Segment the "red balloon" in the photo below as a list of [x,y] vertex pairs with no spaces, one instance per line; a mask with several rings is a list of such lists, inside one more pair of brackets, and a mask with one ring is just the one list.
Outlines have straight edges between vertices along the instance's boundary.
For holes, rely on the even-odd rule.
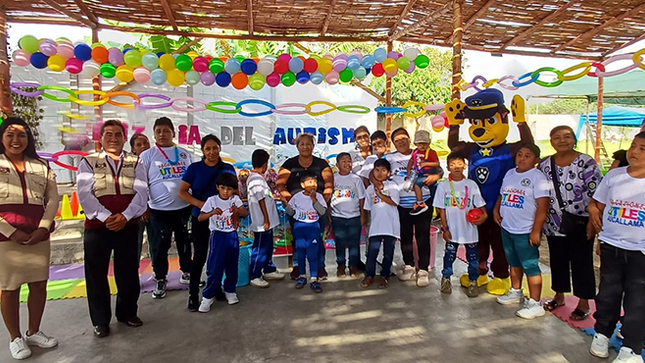
[[274,65],[274,71],[278,74],[283,74],[289,71],[289,66],[287,61],[281,60],[277,60]]
[[377,77],[381,77],[385,72],[383,67],[381,63],[377,63],[372,67],[371,71],[373,75]]
[[315,59],[311,58],[309,58],[304,61],[304,70],[309,73],[312,73],[316,71],[318,67],[318,63]]
[[472,209],[468,211],[467,216],[467,221],[471,223],[472,223],[477,220],[477,218],[483,214],[483,212],[479,209]]

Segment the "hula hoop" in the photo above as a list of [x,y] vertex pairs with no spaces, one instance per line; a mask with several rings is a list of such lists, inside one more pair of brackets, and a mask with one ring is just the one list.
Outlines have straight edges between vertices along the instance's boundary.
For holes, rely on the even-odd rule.
[[59,157],[61,156],[68,155],[75,155],[83,157],[84,157],[90,154],[89,153],[81,151],[75,150],[64,150],[66,151],[61,151],[54,153],[51,157],[56,160],[52,160],[55,164],[63,168],[74,171],[77,171],[77,167],[59,161]]
[[[552,67],[543,67],[538,69],[531,74],[531,77],[535,76],[536,78],[534,82],[538,85],[544,87],[550,88],[555,87],[560,85],[564,82],[558,78],[562,75],[562,72]],[[551,72],[556,74],[556,81],[550,82],[546,82],[539,80],[539,77],[542,72]]]
[[[312,116],[320,116],[334,111],[337,110],[337,106],[329,102],[323,101],[312,101],[305,106],[310,109],[309,115]],[[312,111],[314,105],[322,105],[330,107],[321,111],[316,111],[318,112]]]
[[398,107],[394,107],[380,106],[375,108],[375,112],[379,113],[383,113],[387,114],[392,113],[392,114],[397,113],[402,113],[406,111],[404,108]]
[[[233,102],[209,102],[205,107],[206,109],[211,111],[216,112],[227,114],[236,114],[240,112],[241,111],[241,107],[237,107],[237,103]],[[233,109],[225,109],[217,107],[215,106],[224,106],[233,107]]]
[[[248,100],[244,100],[238,103],[235,107],[240,108],[239,115],[247,117],[256,117],[267,116],[271,114],[276,107],[272,104],[266,101],[261,100],[257,99],[250,99]],[[242,110],[242,106],[246,105],[249,104],[255,104],[265,106],[270,109],[267,111],[255,113],[247,113]]]
[[[346,105],[342,106],[338,106],[337,109],[338,111],[355,114],[366,114],[370,112],[371,111],[368,107],[359,105]],[[425,113],[425,110],[422,111]]]
[[[612,71],[605,71],[597,70],[595,74],[599,77],[610,77],[619,75],[630,71],[635,69],[639,67],[640,61],[640,57],[638,63],[633,63],[629,65],[619,69]],[[633,61],[633,55],[629,54],[624,54],[612,57],[606,60],[601,63],[606,69],[609,64],[619,61],[624,60],[629,60]]]
[[597,71],[588,73],[587,76],[592,77],[598,77],[597,73],[598,69],[600,71],[605,71],[605,68],[603,64],[601,63],[596,62],[592,62],[591,66],[595,68],[596,68]]
[[[272,112],[276,114],[285,115],[304,115],[308,114],[311,110],[306,104],[298,103],[284,103],[286,104],[276,105],[274,110]],[[296,108],[298,107],[302,108],[302,110],[283,110],[286,108]]]
[[39,83],[31,82],[20,82],[18,83],[14,83],[10,84],[10,90],[15,93],[22,96],[27,97],[36,97],[40,96],[45,92],[43,91],[38,91],[28,92],[20,90],[19,87],[37,88],[41,85]]
[[[540,74],[536,74],[536,72],[528,72],[517,78],[517,81],[512,81],[512,85],[518,88],[528,85],[535,82],[538,78]],[[520,82],[520,80],[530,77],[529,81]]]
[[[69,96],[70,101],[80,105],[87,106],[99,106],[105,104],[110,100],[108,98],[104,98],[106,92],[99,90],[78,90],[74,92],[76,96]],[[77,96],[83,94],[89,94],[101,96],[98,100],[88,101],[90,100],[80,100]]]
[[37,155],[43,159],[47,160],[48,161],[53,162],[58,160],[58,158],[53,158],[53,154],[51,153],[41,152],[37,152]]
[[[206,110],[206,106],[208,103],[204,101],[190,97],[181,97],[177,98],[173,98],[170,102],[171,102],[171,107],[175,110],[181,112],[190,112],[188,113],[196,112],[200,112]],[[183,108],[175,105],[174,103],[179,101],[194,102],[202,105],[202,107],[196,108]]]
[[[135,94],[130,92],[122,91],[118,91],[114,92],[108,92],[104,97],[108,98],[108,99],[107,103],[111,105],[127,109],[134,109],[135,105],[134,106],[134,102],[136,102],[140,103],[140,98]],[[111,100],[112,97],[120,97],[118,96],[123,96],[130,97],[133,99],[133,103],[127,104],[114,101]]]
[[638,65],[641,69],[645,70],[645,65],[643,65],[643,59],[642,57],[645,53],[645,48],[642,49],[638,51],[633,54],[633,59],[634,63]]
[[[504,89],[514,91],[518,89],[519,87],[514,86],[513,84],[519,81],[516,77],[511,75],[506,75],[508,76],[501,77],[498,81],[499,86]],[[503,82],[507,80],[511,80],[511,85],[504,84]]]
[[[425,105],[419,102],[415,101],[408,101],[401,107],[405,109],[405,110],[402,115],[413,118],[417,118],[423,116],[426,112]],[[418,106],[422,109],[421,110],[415,113],[408,112],[407,108],[411,106]]]
[[[588,74],[592,66],[592,62],[583,62],[579,64],[568,68],[562,71],[560,76],[559,74],[557,79],[564,81],[571,81],[576,80],[583,77]],[[566,75],[581,68],[582,69],[584,70],[574,75],[570,76]]]
[[[143,110],[147,110],[165,108],[172,106],[171,98],[167,96],[161,94],[149,93],[144,93],[139,95],[139,101],[134,101],[135,108]],[[164,103],[149,105],[142,105],[140,100],[144,98],[155,98],[167,101]]]
[[70,98],[69,97],[75,97],[75,95],[73,91],[64,87],[48,85],[38,86],[37,89],[38,91],[43,90],[54,90],[63,92],[68,93],[68,98],[62,98],[51,95],[46,92],[42,92],[42,97],[44,97],[53,101],[60,102],[71,102]]

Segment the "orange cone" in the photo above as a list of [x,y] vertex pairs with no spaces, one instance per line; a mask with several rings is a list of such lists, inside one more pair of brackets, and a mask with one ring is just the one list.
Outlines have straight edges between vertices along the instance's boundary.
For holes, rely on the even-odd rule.
[[72,215],[73,216],[75,217],[78,216],[79,210],[79,203],[77,195],[75,191],[74,191],[71,196],[71,200],[70,203]]

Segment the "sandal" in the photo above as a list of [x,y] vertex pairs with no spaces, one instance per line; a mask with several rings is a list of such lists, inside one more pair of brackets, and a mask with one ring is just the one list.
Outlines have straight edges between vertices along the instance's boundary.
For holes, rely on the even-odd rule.
[[552,311],[559,307],[561,307],[565,305],[563,302],[562,304],[558,303],[555,299],[553,299],[544,303],[543,306],[546,311]]
[[370,277],[365,277],[362,281],[360,285],[362,288],[366,288],[368,287],[374,282],[374,278]]
[[581,321],[587,318],[590,314],[590,312],[589,311],[585,312],[577,308],[575,310],[571,312],[570,317],[571,320],[576,321]]
[[389,281],[389,279],[387,278],[383,278],[383,276],[380,280],[379,285],[378,283],[378,288],[381,289],[387,288]]

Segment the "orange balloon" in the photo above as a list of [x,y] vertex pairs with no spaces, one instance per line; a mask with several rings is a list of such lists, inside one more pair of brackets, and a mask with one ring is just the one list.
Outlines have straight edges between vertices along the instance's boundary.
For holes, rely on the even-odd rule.
[[298,58],[304,63],[306,60],[307,59],[303,56],[299,56],[296,58]]
[[257,57],[253,57],[251,58],[256,64],[258,63],[260,59]]
[[109,58],[108,57],[109,52],[108,51],[105,47],[99,45],[92,49],[91,54],[92,59],[99,64],[107,63]]
[[234,74],[231,79],[231,83],[234,88],[240,90],[245,88],[248,84],[248,79],[247,75],[241,72],[237,72],[239,73]]

